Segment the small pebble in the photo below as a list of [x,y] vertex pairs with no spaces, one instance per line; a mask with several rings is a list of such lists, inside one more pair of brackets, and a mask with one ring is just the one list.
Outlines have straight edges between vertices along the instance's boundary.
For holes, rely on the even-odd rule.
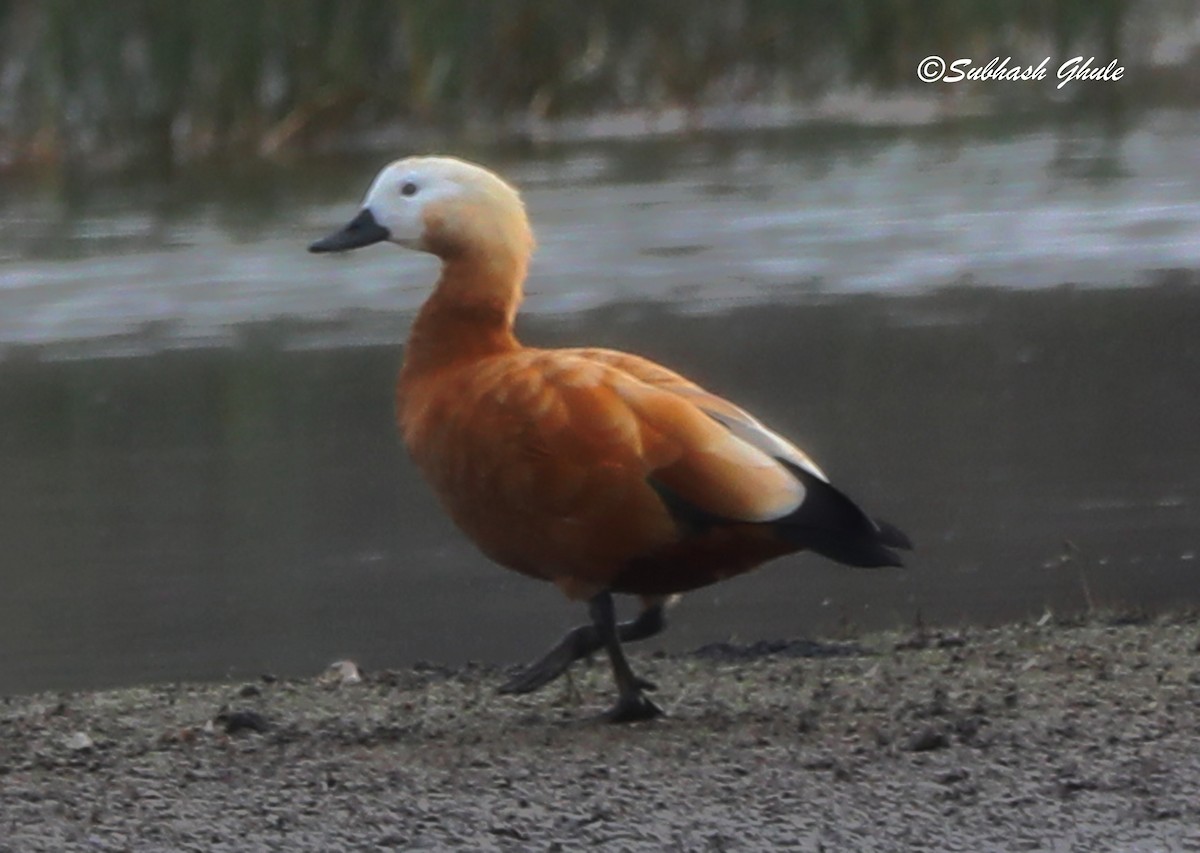
[[92,749],[95,745],[93,739],[87,734],[83,732],[75,732],[64,738],[64,744],[68,749],[78,752]]
[[949,746],[949,741],[945,733],[933,727],[926,727],[909,738],[905,748],[909,751],[920,752],[942,749]]
[[269,724],[265,717],[257,712],[248,710],[238,710],[236,711],[224,711],[217,715],[215,721],[223,726],[227,734],[233,734],[243,730],[250,730],[262,733],[268,730]]
[[358,666],[355,662],[348,660],[342,660],[334,663],[329,666],[327,671],[331,677],[339,683],[343,685],[357,684],[363,681],[362,674]]

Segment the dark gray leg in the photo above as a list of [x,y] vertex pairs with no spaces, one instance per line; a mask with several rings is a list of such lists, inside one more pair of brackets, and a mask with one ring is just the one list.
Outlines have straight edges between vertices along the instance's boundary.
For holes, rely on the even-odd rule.
[[[568,632],[559,643],[540,659],[513,676],[499,688],[499,692],[506,694],[520,694],[532,692],[555,680],[575,661],[593,654],[603,648],[604,644],[594,623],[577,627]],[[661,632],[666,624],[663,602],[656,602],[642,611],[635,619],[616,625],[617,634],[621,642],[633,642],[651,637]],[[651,690],[655,687],[648,682],[641,682],[642,688]]]
[[616,625],[614,604],[610,593],[604,591],[589,600],[589,610],[597,633],[608,653],[619,694],[617,703],[604,716],[610,722],[628,722],[651,719],[662,714],[662,710],[644,695],[645,683],[633,674],[623,652]]

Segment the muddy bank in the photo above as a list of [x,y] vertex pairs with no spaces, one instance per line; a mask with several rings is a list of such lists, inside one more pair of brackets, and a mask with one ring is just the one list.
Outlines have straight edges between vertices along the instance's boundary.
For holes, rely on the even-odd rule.
[[531,698],[497,697],[499,670],[478,667],[365,673],[360,682],[332,672],[311,680],[162,686],[106,692],[19,696],[0,702],[0,851],[129,850],[332,850],[468,848],[517,850],[622,849],[745,850],[784,847],[803,850],[999,849],[1178,850],[1200,849],[1200,621],[1191,616],[1136,624],[1020,625],[958,633],[874,635],[851,644],[767,643],[751,647],[713,646],[688,655],[633,656],[635,668],[658,683],[668,718],[619,728],[593,721],[610,699],[607,666],[595,665]]

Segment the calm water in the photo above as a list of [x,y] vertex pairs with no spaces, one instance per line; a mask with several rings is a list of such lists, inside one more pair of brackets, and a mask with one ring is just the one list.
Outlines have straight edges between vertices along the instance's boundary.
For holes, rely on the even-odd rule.
[[[525,186],[541,243],[521,333],[531,344],[603,344],[650,354],[744,404],[807,447],[845,490],[911,533],[919,546],[907,571],[854,572],[802,555],[685,598],[663,643],[675,649],[732,636],[749,639],[926,621],[957,623],[1113,605],[1161,609],[1200,604],[1200,442],[1200,277],[1200,120],[1163,113],[1119,134],[1085,126],[975,127],[907,132],[815,130],[691,141],[465,153],[490,160]],[[347,218],[378,163],[322,163],[243,174],[232,168],[156,182],[54,186],[12,182],[0,205],[0,691],[312,671],[343,655],[375,668],[425,659],[518,661],[539,652],[584,614],[547,587],[489,566],[442,518],[394,438],[391,388],[408,322],[434,272],[429,259],[379,247],[333,261],[304,254],[304,243]]]

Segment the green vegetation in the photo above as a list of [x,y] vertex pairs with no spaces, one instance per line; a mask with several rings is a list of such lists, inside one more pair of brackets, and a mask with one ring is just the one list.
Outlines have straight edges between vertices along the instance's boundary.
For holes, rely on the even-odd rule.
[[1142,26],[1162,29],[1160,5],[1122,0],[1063,0],[996,3],[991,0],[599,0],[585,4],[551,0],[344,0],[209,0],[189,4],[156,0],[0,0],[0,164],[83,164],[91,168],[142,162],[170,163],[231,150],[266,155],[305,148],[369,131],[472,127],[499,134],[520,121],[594,115],[605,111],[681,109],[732,103],[793,104],[849,86],[881,91],[916,86],[915,61],[928,54],[987,56],[1077,49],[1115,56],[1134,6]]

